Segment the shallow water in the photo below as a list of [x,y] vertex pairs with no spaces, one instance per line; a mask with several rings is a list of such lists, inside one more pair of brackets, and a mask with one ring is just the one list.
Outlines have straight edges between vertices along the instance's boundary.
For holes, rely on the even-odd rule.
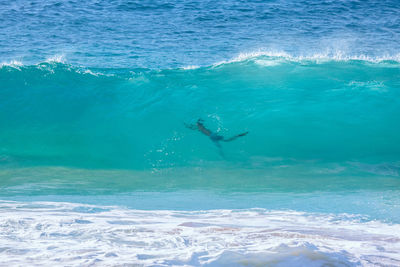
[[384,224],[378,221],[369,221],[359,216],[309,213],[290,211],[268,211],[261,209],[237,210],[181,211],[155,210],[149,211],[80,205],[67,203],[39,202],[24,203],[18,202],[1,202],[1,217],[0,224],[3,239],[9,240],[7,246],[1,247],[1,259],[4,264],[31,264],[86,265],[97,264],[101,265],[128,264],[133,262],[137,264],[162,266],[177,265],[230,266],[257,265],[291,266],[291,265],[318,266],[331,265],[335,266],[396,265],[400,260],[398,253],[400,237],[397,225]]

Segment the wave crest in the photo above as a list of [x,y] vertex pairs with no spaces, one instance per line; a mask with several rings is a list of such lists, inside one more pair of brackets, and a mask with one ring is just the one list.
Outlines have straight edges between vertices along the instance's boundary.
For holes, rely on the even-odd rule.
[[316,63],[321,63],[331,61],[361,61],[374,63],[378,63],[386,61],[392,61],[398,63],[400,62],[400,53],[392,55],[378,56],[375,57],[362,54],[358,55],[350,55],[340,51],[331,52],[317,53],[306,55],[294,55],[284,51],[255,51],[253,52],[249,52],[241,53],[229,60],[226,60],[215,63],[213,66],[218,66],[224,64],[249,61],[255,61],[258,59],[264,59],[268,58],[272,61],[276,61],[278,60],[290,62],[305,62],[310,61]]

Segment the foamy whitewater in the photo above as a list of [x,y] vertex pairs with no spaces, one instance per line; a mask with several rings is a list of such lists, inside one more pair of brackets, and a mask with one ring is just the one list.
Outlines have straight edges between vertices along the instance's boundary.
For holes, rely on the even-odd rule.
[[[131,1],[19,0],[0,3],[0,266],[400,266],[400,6],[398,1],[286,1]],[[219,147],[208,136],[190,127],[200,119],[214,134],[229,138],[241,133],[249,133],[230,142],[221,142]]]
[[119,265],[130,264],[166,266],[174,265],[233,266],[287,266],[291,265],[318,266],[357,266],[396,265],[400,260],[400,234],[398,226],[382,223],[378,221],[366,221],[361,216],[347,215],[319,214],[290,211],[269,211],[261,209],[237,210],[181,211],[147,211],[51,202],[33,202],[28,204],[19,202],[2,202],[0,225],[3,239],[8,240],[8,244],[1,247],[1,262],[6,265],[53,265]]

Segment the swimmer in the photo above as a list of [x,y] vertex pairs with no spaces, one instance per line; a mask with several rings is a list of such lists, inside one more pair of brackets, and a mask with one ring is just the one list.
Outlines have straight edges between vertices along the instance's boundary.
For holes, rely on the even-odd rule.
[[196,125],[190,124],[185,124],[186,127],[193,130],[198,130],[202,133],[207,136],[220,148],[221,148],[220,141],[227,142],[233,141],[234,140],[240,137],[244,136],[248,134],[248,132],[246,132],[233,136],[229,138],[224,138],[226,137],[216,134],[218,133],[213,132],[205,127],[204,125],[204,121],[202,119],[198,119]]

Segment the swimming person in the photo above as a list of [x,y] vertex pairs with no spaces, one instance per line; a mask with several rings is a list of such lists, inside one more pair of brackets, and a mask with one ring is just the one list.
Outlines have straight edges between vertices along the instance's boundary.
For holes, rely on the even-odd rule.
[[196,123],[196,125],[190,124],[185,124],[186,127],[193,130],[198,130],[202,133],[209,137],[217,146],[220,150],[221,155],[223,156],[223,155],[219,141],[228,142],[232,141],[240,137],[244,136],[248,134],[248,132],[241,133],[226,139],[225,137],[217,134],[218,133],[213,132],[205,127],[204,125],[204,121],[202,119],[198,119]]

